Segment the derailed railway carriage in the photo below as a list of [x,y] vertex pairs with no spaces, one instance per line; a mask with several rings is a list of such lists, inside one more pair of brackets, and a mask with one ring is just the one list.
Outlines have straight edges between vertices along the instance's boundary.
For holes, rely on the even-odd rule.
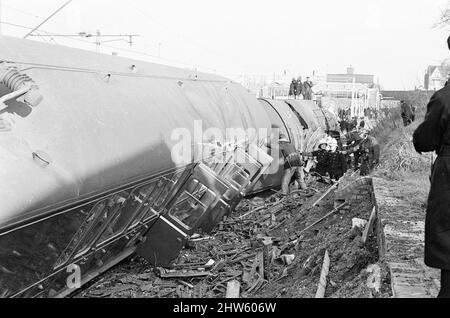
[[[25,40],[3,37],[0,41],[0,213],[0,297],[60,297],[68,295],[80,284],[72,276],[79,272],[82,285],[134,253],[138,253],[156,266],[170,266],[189,237],[200,229],[208,233],[247,195],[278,185],[280,179],[266,174],[269,168],[284,165],[265,146],[271,138],[271,128],[286,128],[289,121],[288,137],[297,142],[305,128],[300,117],[286,118],[296,114],[280,113],[281,108],[288,112],[292,109],[282,102],[280,109],[266,101],[258,101],[241,86],[222,77]],[[173,161],[172,150],[179,140],[173,140],[173,132],[180,128],[195,136],[195,121],[201,121],[203,129],[213,128],[225,134],[228,127],[250,132],[242,139],[230,138],[205,156],[195,156],[198,145],[192,140],[192,160],[184,162]],[[202,142],[215,142],[207,138]]]

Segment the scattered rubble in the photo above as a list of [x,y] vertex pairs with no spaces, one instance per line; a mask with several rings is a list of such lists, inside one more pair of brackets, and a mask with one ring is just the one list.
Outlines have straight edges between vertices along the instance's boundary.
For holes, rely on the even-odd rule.
[[197,298],[300,297],[389,297],[389,280],[385,271],[380,270],[381,287],[375,292],[367,286],[368,276],[367,267],[378,262],[376,232],[367,230],[366,245],[362,244],[362,237],[366,232],[364,226],[352,228],[352,218],[369,220],[373,206],[369,195],[361,199],[359,204],[341,202],[335,207],[333,192],[329,185],[313,181],[309,187],[315,190],[301,190],[285,197],[276,192],[267,194],[263,197],[242,200],[232,216],[223,220],[215,231],[207,236],[196,235],[192,237],[171,269],[153,269],[142,259],[135,257],[127,264],[121,265],[80,293],[80,297],[168,297]]

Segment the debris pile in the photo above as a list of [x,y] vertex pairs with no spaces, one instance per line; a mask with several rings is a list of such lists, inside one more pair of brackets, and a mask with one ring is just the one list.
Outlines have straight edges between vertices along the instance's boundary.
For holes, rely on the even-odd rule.
[[[301,298],[324,297],[342,298],[391,297],[389,272],[386,265],[379,259],[377,237],[374,230],[375,212],[370,195],[366,195],[358,200],[354,201],[337,212],[332,214],[300,237],[295,260],[293,264],[287,268],[287,275],[280,280],[269,284],[260,296],[271,298],[281,297],[286,298]],[[306,225],[333,207],[333,196],[330,196],[321,207],[311,210],[306,219]],[[379,269],[377,279],[374,278],[374,274],[370,270],[376,265]],[[374,280],[381,284],[373,284]]]
[[[296,210],[308,203],[318,190],[308,190],[304,191],[298,191],[287,197],[276,194],[265,199],[257,197],[250,200],[243,200],[234,215],[225,219],[219,224],[218,228],[211,236],[201,237],[193,237],[188,244],[188,248],[183,251],[173,268],[184,268],[197,267],[197,275],[208,274],[199,284],[203,285],[205,293],[200,297],[224,297],[228,294],[237,295],[236,290],[239,285],[239,297],[253,297],[272,280],[280,278],[284,273],[285,268],[292,264],[295,258],[295,246],[298,241],[298,236],[295,232],[281,231],[284,225],[296,219],[295,214]],[[196,278],[187,273],[184,278],[194,285]],[[208,260],[211,266],[206,268],[205,264]]]
[[[383,283],[378,292],[371,292],[368,283],[369,272],[365,268],[378,262],[378,251],[375,233],[366,230],[372,210],[370,196],[361,200],[359,205],[340,204],[335,208],[333,191],[320,201],[330,186],[313,181],[310,185],[310,190],[300,190],[286,197],[271,193],[264,198],[259,197],[243,200],[232,216],[223,220],[216,231],[206,236],[194,235],[189,241],[171,269],[153,268],[142,259],[135,257],[132,261],[113,270],[109,276],[101,279],[82,292],[81,297],[179,297],[183,298],[264,297],[313,297],[317,294],[323,297],[351,297],[388,296],[388,278],[382,269]],[[366,243],[361,241],[366,231]],[[356,217],[366,221],[353,221]],[[329,261],[323,259],[326,254]],[[352,228],[353,223],[359,225]]]

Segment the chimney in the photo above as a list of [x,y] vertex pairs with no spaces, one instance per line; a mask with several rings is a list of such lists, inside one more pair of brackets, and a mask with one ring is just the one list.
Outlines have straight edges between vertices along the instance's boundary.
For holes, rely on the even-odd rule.
[[347,68],[347,74],[349,75],[353,75],[354,73],[354,68],[351,66]]

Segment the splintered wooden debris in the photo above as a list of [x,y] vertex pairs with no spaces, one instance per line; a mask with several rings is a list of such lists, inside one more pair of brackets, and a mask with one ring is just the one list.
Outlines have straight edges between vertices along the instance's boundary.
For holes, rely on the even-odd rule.
[[363,233],[361,240],[363,244],[366,244],[368,237],[371,233],[373,229],[374,224],[377,217],[377,214],[376,207],[373,207],[372,213]]
[[198,271],[190,270],[178,271],[168,270],[161,268],[159,268],[159,276],[162,278],[180,278],[199,277],[203,277],[210,276],[212,272],[208,271]]
[[322,269],[319,283],[315,298],[324,298],[326,288],[327,284],[327,279],[329,271],[330,261],[328,251],[326,251],[325,254]]

